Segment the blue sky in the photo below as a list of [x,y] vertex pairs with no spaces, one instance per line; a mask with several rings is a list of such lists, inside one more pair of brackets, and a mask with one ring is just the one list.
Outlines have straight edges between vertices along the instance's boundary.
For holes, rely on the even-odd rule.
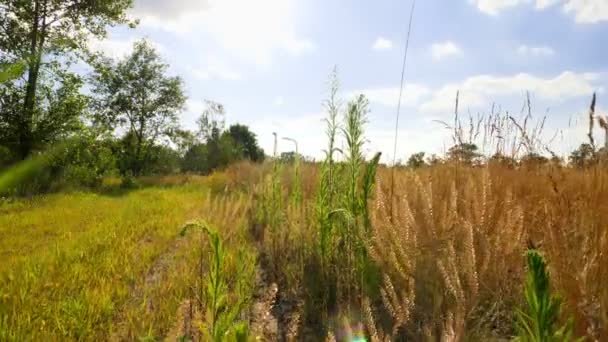
[[[366,94],[371,102],[367,132],[366,152],[382,151],[386,160],[391,160],[394,125],[403,51],[411,0],[379,0],[373,1],[331,0],[136,0],[132,16],[140,18],[141,23],[137,29],[115,28],[107,41],[92,43],[114,57],[125,56],[134,40],[145,37],[154,43],[175,74],[184,79],[189,99],[187,109],[182,115],[182,124],[190,129],[204,108],[204,98],[220,102],[227,108],[227,123],[241,122],[250,126],[267,152],[271,153],[274,130],[299,141],[301,153],[319,158],[325,145],[322,102],[327,96],[327,78],[333,67],[337,65],[344,101],[359,91]],[[460,89],[462,114],[488,112],[494,103],[516,114],[520,112],[526,91],[530,91],[536,118],[548,113],[547,136],[561,132],[553,147],[561,153],[583,142],[586,124],[584,120],[592,92],[597,91],[600,110],[608,97],[608,0],[417,0],[407,62],[397,159],[404,159],[415,151],[442,153],[450,144],[450,133],[433,120],[451,120],[456,91]],[[292,150],[288,142],[280,142],[280,151]]]

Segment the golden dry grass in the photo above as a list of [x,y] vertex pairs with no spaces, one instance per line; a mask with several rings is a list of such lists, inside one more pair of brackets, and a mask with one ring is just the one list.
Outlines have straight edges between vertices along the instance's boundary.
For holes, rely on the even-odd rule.
[[[331,311],[326,319],[327,327],[332,331],[331,321],[344,314],[354,322],[367,322],[367,332],[379,339],[405,337],[415,340],[426,338],[449,340],[508,338],[513,334],[513,310],[523,302],[522,287],[525,273],[524,254],[528,248],[537,247],[548,259],[554,290],[565,299],[565,313],[575,319],[577,334],[597,340],[608,334],[608,290],[603,286],[608,280],[608,248],[608,173],[602,168],[576,169],[546,165],[535,168],[512,168],[495,165],[479,167],[446,164],[414,170],[401,169],[397,171],[391,214],[390,169],[379,169],[374,200],[369,203],[373,229],[367,244],[370,255],[380,270],[381,291],[368,299],[360,298],[359,308],[353,309],[353,303],[340,303],[332,312],[342,312],[333,318]],[[277,261],[278,277],[285,280],[284,286],[301,297],[314,302],[331,288],[318,289],[320,279],[309,276],[319,268],[313,252],[319,235],[317,221],[309,219],[315,215],[313,201],[307,200],[300,209],[289,206],[285,197],[284,229],[279,231]],[[314,198],[318,181],[316,168],[308,168],[303,175],[304,198]],[[336,270],[338,279],[345,275]],[[273,237],[267,237],[269,247]],[[339,243],[335,252],[340,255]]]
[[410,336],[432,336],[460,340],[477,334],[500,336],[508,336],[511,332],[512,310],[522,299],[520,292],[524,273],[522,253],[529,248],[539,248],[548,260],[555,290],[565,299],[567,313],[575,318],[578,334],[597,339],[608,334],[608,317],[604,309],[608,306],[608,290],[602,286],[608,279],[606,248],[608,241],[608,175],[602,168],[581,170],[561,168],[550,168],[531,171],[523,169],[513,170],[500,167],[468,168],[446,165],[416,171],[400,171],[395,189],[393,220],[388,210],[389,192],[383,179],[389,179],[386,172],[380,175],[381,187],[373,204],[374,234],[371,245],[374,257],[385,274],[382,298],[393,319],[393,327]]

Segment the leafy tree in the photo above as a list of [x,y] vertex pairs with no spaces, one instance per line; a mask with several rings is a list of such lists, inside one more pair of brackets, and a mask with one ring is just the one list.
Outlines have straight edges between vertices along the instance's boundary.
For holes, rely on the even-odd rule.
[[0,64],[0,85],[7,82],[12,81],[22,76],[25,71],[25,64],[21,61],[10,63],[4,63]]
[[235,161],[246,158],[255,161],[262,161],[264,157],[263,149],[259,148],[255,134],[252,133],[247,126],[238,124],[230,126],[228,130],[224,130],[225,120],[225,111],[223,105],[213,101],[206,100],[207,107],[197,121],[198,131],[195,137],[191,135],[182,133],[182,137],[178,138],[183,142],[190,139],[191,145],[186,149],[182,163],[182,168],[184,171],[195,172],[205,174],[219,168],[222,168]]
[[150,174],[162,175],[169,174],[174,174],[180,171],[181,165],[181,158],[178,152],[170,147],[165,145],[154,145],[150,150],[148,163],[146,166],[146,172]]
[[546,164],[550,161],[549,160],[548,158],[537,153],[532,152],[525,155],[521,158],[521,164],[525,166],[532,167],[538,167]]
[[441,164],[443,161],[440,157],[435,154],[433,154],[427,158],[426,163],[431,166],[433,166]]
[[298,156],[295,151],[291,151],[287,152],[282,152],[280,155],[279,160],[283,163],[290,164],[295,163],[296,160]]
[[202,143],[198,143],[189,147],[184,156],[182,162],[182,171],[199,173],[204,174],[210,172],[210,166],[208,160],[208,154],[207,145]]
[[407,167],[412,168],[418,168],[422,167],[426,165],[424,158],[425,156],[425,152],[417,152],[419,153],[415,153],[410,156],[407,162]]
[[593,147],[590,144],[584,143],[579,146],[579,148],[575,150],[571,153],[569,159],[571,164],[576,167],[583,168],[591,165],[595,162],[596,158],[596,153]]
[[[217,150],[215,150],[215,153],[217,153],[218,158],[215,164],[213,164],[213,169],[222,168],[236,161],[243,159],[242,153],[240,148],[235,142],[232,138],[228,131],[224,131],[217,143]],[[212,152],[214,152],[213,148],[209,150]]]
[[[132,0],[4,0],[0,5],[0,51],[4,52],[0,58],[0,63],[8,63],[23,62],[26,78],[19,84],[18,89],[9,92],[10,104],[7,109],[12,113],[11,129],[15,131],[12,143],[16,148],[17,157],[25,159],[36,146],[45,130],[39,131],[36,120],[40,115],[40,105],[46,101],[40,101],[41,79],[45,76],[66,72],[70,52],[85,52],[88,40],[93,37],[102,38],[106,35],[106,26],[127,22],[125,12],[132,4]],[[61,125],[63,119],[53,117],[60,112],[54,111],[45,111],[46,123],[53,122],[44,128],[53,129]],[[49,89],[56,89],[52,85]],[[20,107],[18,112],[15,107]],[[18,99],[13,98],[17,95]]]
[[110,129],[122,128],[128,130],[128,137],[125,141],[131,162],[130,171],[136,176],[146,171],[144,167],[150,157],[151,148],[163,138],[169,138],[175,131],[178,125],[178,112],[182,110],[186,99],[183,90],[182,80],[178,77],[170,77],[166,75],[168,67],[162,60],[153,47],[145,39],[135,43],[133,53],[117,63],[107,60],[98,66],[93,77],[95,87],[94,91],[98,96],[95,103],[96,121]]
[[507,156],[499,152],[498,152],[493,155],[492,156],[488,161],[490,164],[497,164],[507,168],[511,168],[511,169],[515,168],[518,164],[518,163],[516,159],[509,156]]
[[171,135],[171,139],[177,148],[177,152],[183,157],[189,149],[197,143],[196,134],[192,131],[181,129],[176,129]]
[[88,98],[80,92],[84,82],[80,76],[57,69],[54,74],[46,74],[38,78],[36,105],[27,125],[27,154],[23,148],[24,136],[23,125],[24,85],[19,83],[7,83],[0,87],[0,144],[14,152],[10,159],[21,159],[27,156],[31,151],[44,149],[47,145],[56,143],[72,135],[83,127],[82,120],[87,108]]
[[104,176],[114,173],[116,169],[116,158],[112,150],[113,141],[109,139],[100,139],[95,132],[89,129],[84,129],[76,136],[66,141],[65,147],[52,160],[50,167],[58,175],[53,181],[59,183],[59,186],[94,187],[100,186]]
[[224,130],[225,122],[225,110],[222,104],[209,100],[205,100],[206,107],[201,116],[197,121],[198,129],[198,137],[204,141],[206,141],[219,138],[220,133]]
[[554,155],[550,158],[550,162],[553,166],[557,166],[559,167],[563,166],[564,162],[563,158],[556,155]]
[[183,171],[194,172],[204,174],[208,174],[214,170],[222,168],[235,161],[242,159],[242,155],[240,151],[229,134],[225,132],[216,139],[211,139],[205,143],[199,143],[190,147],[184,156],[182,164]]
[[207,174],[220,165],[220,159],[225,159],[220,156],[220,142],[221,134],[224,128],[225,118],[225,111],[223,105],[210,100],[204,100],[207,106],[197,121],[198,130],[193,137],[193,143],[188,148],[183,158],[182,167],[184,171]]
[[473,165],[478,163],[480,159],[481,155],[477,152],[478,148],[475,144],[469,143],[462,143],[454,146],[449,149],[447,154],[449,159],[463,164],[469,165]]
[[242,150],[243,157],[252,161],[257,162],[263,161],[264,157],[264,152],[258,145],[256,137],[254,133],[250,131],[248,126],[243,125],[239,124],[236,124],[229,127],[228,133],[233,140],[237,147]]

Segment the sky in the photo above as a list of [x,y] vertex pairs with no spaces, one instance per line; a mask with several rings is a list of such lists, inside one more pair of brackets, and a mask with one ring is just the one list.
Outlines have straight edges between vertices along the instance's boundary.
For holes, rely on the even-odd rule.
[[[207,99],[223,103],[227,112],[226,124],[241,123],[250,126],[268,155],[273,152],[273,132],[297,140],[302,154],[320,159],[326,144],[323,102],[328,96],[328,78],[334,66],[338,70],[341,97],[345,103],[360,92],[370,99],[365,150],[368,155],[381,151],[385,161],[392,160],[402,63],[412,0],[136,0],[130,16],[141,20],[137,28],[118,27],[111,29],[107,40],[92,42],[93,46],[116,58],[125,57],[136,39],[146,38],[152,42],[170,67],[170,74],[182,76],[189,100],[181,118],[183,127],[193,129]],[[608,107],[608,0],[417,0],[414,12],[406,66],[398,135],[397,160],[406,160],[408,155],[420,151],[442,154],[451,144],[451,133],[436,120],[452,121],[456,91],[460,92],[460,115],[488,113],[493,105],[518,116],[529,91],[535,120],[547,115],[546,136],[559,136],[552,142],[555,152],[565,153],[585,141],[586,118],[592,93],[597,91],[599,111]],[[279,140],[279,152],[293,150],[293,143]]]

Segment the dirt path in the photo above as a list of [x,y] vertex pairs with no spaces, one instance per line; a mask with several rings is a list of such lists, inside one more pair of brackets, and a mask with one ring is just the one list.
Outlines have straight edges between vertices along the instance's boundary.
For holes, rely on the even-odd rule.
[[[163,280],[163,276],[174,262],[177,251],[184,247],[187,242],[187,238],[177,235],[170,246],[163,251],[156,259],[148,271],[143,282],[137,284],[131,291],[131,296],[124,306],[125,308],[130,306],[139,305],[143,300],[144,292],[146,288],[154,286]],[[117,324],[116,329],[109,338],[109,341],[122,341],[129,340],[136,337],[130,335],[130,331],[127,325],[128,323],[123,314],[120,314],[117,319]],[[150,311],[154,311],[154,303],[150,299],[147,303],[146,310]],[[149,243],[148,238],[143,238],[139,244]]]
[[256,273],[256,291],[250,313],[250,330],[251,336],[260,341],[294,341],[298,340],[298,333],[302,308],[300,303],[282,297],[279,288],[277,284],[268,280],[267,274],[263,267],[258,266]]

